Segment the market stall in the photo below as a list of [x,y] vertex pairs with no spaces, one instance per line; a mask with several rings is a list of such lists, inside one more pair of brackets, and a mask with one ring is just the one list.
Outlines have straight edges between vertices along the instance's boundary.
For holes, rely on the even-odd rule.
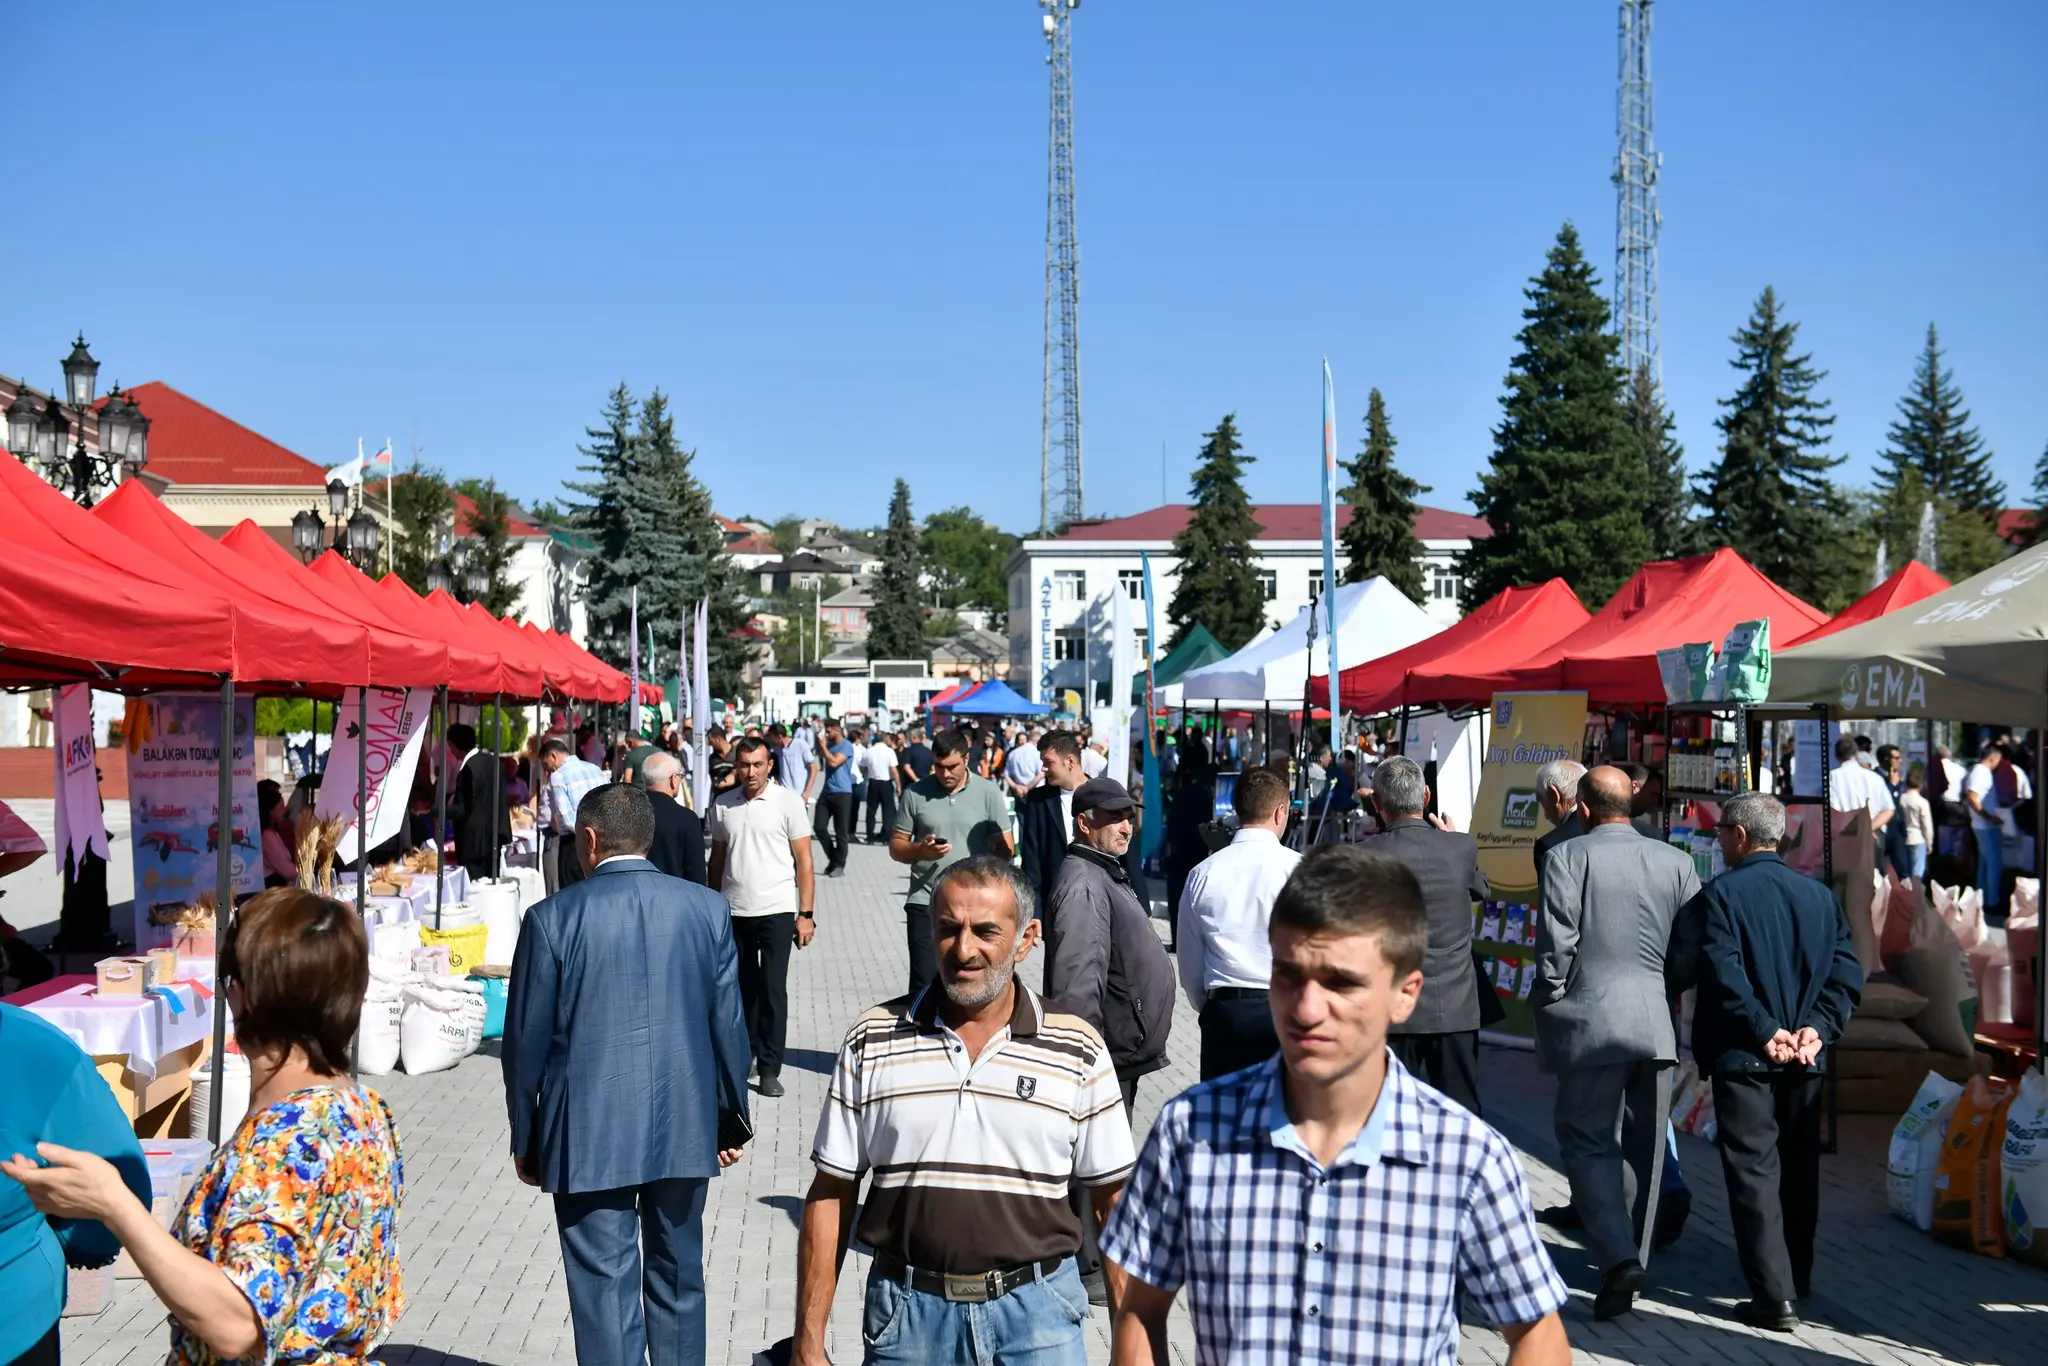
[[[1276,702],[1299,703],[1304,699],[1311,675],[1319,669],[1327,675],[1328,643],[1312,641],[1324,618],[1321,604],[1302,609],[1293,619],[1262,639],[1213,664],[1190,670],[1178,681],[1184,705],[1219,703],[1254,708]],[[1339,661],[1370,661],[1437,634],[1446,629],[1382,577],[1336,588],[1335,614]]]
[[980,684],[944,704],[934,701],[933,707],[958,716],[1037,716],[1047,714],[1052,708],[1028,701],[1001,680],[991,680]]

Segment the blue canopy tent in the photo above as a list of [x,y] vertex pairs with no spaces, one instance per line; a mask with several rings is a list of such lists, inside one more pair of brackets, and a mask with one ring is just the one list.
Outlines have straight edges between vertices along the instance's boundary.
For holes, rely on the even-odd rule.
[[1052,709],[1048,706],[1028,701],[999,679],[985,683],[937,708],[958,715],[1019,716],[1042,716]]

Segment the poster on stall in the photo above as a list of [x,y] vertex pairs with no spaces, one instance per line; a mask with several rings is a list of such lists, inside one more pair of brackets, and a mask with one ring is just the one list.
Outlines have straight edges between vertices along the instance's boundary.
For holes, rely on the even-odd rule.
[[220,703],[212,693],[166,693],[131,700],[124,723],[124,744],[128,753],[134,875],[134,939],[139,950],[169,942],[179,915],[200,896],[217,892],[217,850],[223,837],[229,845],[235,894],[255,893],[262,887],[260,833],[257,827],[253,698],[237,697],[233,714],[232,807],[224,820],[219,813]]
[[99,790],[97,760],[89,684],[67,684],[56,691],[53,709],[55,725],[55,859],[75,870],[82,868],[87,852],[105,860],[110,857]]
[[[320,819],[340,818],[352,822],[337,847],[336,863],[353,861],[357,856],[359,830],[367,823],[369,833],[367,847],[373,849],[404,832],[414,777],[433,700],[433,689],[349,689],[336,713],[333,739],[314,809]],[[366,790],[367,821],[357,819],[359,788]]]
[[1474,948],[1482,978],[1490,980],[1507,1017],[1492,1027],[1498,1033],[1528,1038],[1534,1034],[1529,996],[1535,980],[1535,950],[1539,920],[1533,852],[1536,839],[1551,828],[1537,799],[1536,773],[1546,762],[1579,758],[1586,727],[1586,693],[1501,693],[1494,696],[1472,824],[1480,866],[1496,899],[1474,906]]

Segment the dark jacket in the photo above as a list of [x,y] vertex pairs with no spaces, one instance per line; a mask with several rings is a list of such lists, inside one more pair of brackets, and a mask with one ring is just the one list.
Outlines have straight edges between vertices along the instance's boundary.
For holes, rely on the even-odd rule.
[[515,952],[501,1053],[513,1153],[532,1159],[543,1190],[553,1193],[606,1190],[716,1175],[720,1111],[746,1116],[749,1048],[737,984],[737,956],[726,899],[714,892],[662,875],[644,858],[612,860],[527,912]]
[[1827,1046],[1835,1043],[1859,1002],[1864,977],[1845,916],[1827,886],[1787,867],[1776,852],[1756,852],[1711,881],[1680,913],[1670,958],[1673,993],[1698,986],[1691,1044],[1702,1073],[1785,1071],[1765,1058],[1762,1046],[1781,1028],[1795,1033],[1812,1026]]
[[647,856],[659,871],[699,885],[707,885],[706,856],[703,823],[696,813],[664,793],[651,792],[649,796],[655,819],[655,834]]
[[[1041,916],[1051,897],[1058,872],[1066,857],[1070,839],[1062,809],[1060,790],[1047,783],[1031,789],[1016,804],[1022,872],[1037,894]],[[1136,831],[1124,860],[1126,875],[1134,889],[1144,888],[1138,836]]]
[[1046,913],[1048,955],[1044,981],[1046,996],[1100,1030],[1117,1071],[1126,1077],[1161,1069],[1173,1017],[1176,984],[1173,966],[1131,886],[1122,863],[1076,840],[1060,869]]
[[472,753],[454,777],[448,803],[448,815],[458,861],[470,869],[492,870],[496,863],[491,835],[494,791],[498,847],[511,843],[510,804],[499,789],[502,785],[502,771],[496,755],[480,750]]
[[1541,904],[1546,855],[1557,846],[1582,836],[1586,833],[1582,818],[1575,807],[1563,822],[1536,839],[1533,846],[1532,857],[1537,884],[1536,901]]
[[1479,995],[1471,948],[1472,902],[1491,897],[1490,886],[1477,865],[1477,842],[1471,834],[1440,830],[1419,817],[1394,820],[1384,832],[1365,843],[1370,852],[1392,855],[1410,869],[1421,886],[1429,927],[1429,943],[1423,967],[1424,983],[1415,1011],[1406,1022],[1389,1027],[1392,1034],[1434,1034],[1475,1030],[1481,1027]]

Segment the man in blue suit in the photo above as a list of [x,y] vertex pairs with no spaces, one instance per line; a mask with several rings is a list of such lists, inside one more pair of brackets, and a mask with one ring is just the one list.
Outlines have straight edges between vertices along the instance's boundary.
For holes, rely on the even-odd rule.
[[655,830],[649,797],[636,786],[613,784],[592,789],[579,804],[574,842],[587,878],[533,907],[524,920],[511,977],[502,1055],[514,1166],[521,1179],[554,1195],[579,1366],[679,1366],[706,1360],[702,1223],[709,1178],[741,1156],[737,1148],[720,1149],[721,1119],[747,1119],[748,1046],[737,982],[737,956],[724,897],[660,872],[645,857]]

